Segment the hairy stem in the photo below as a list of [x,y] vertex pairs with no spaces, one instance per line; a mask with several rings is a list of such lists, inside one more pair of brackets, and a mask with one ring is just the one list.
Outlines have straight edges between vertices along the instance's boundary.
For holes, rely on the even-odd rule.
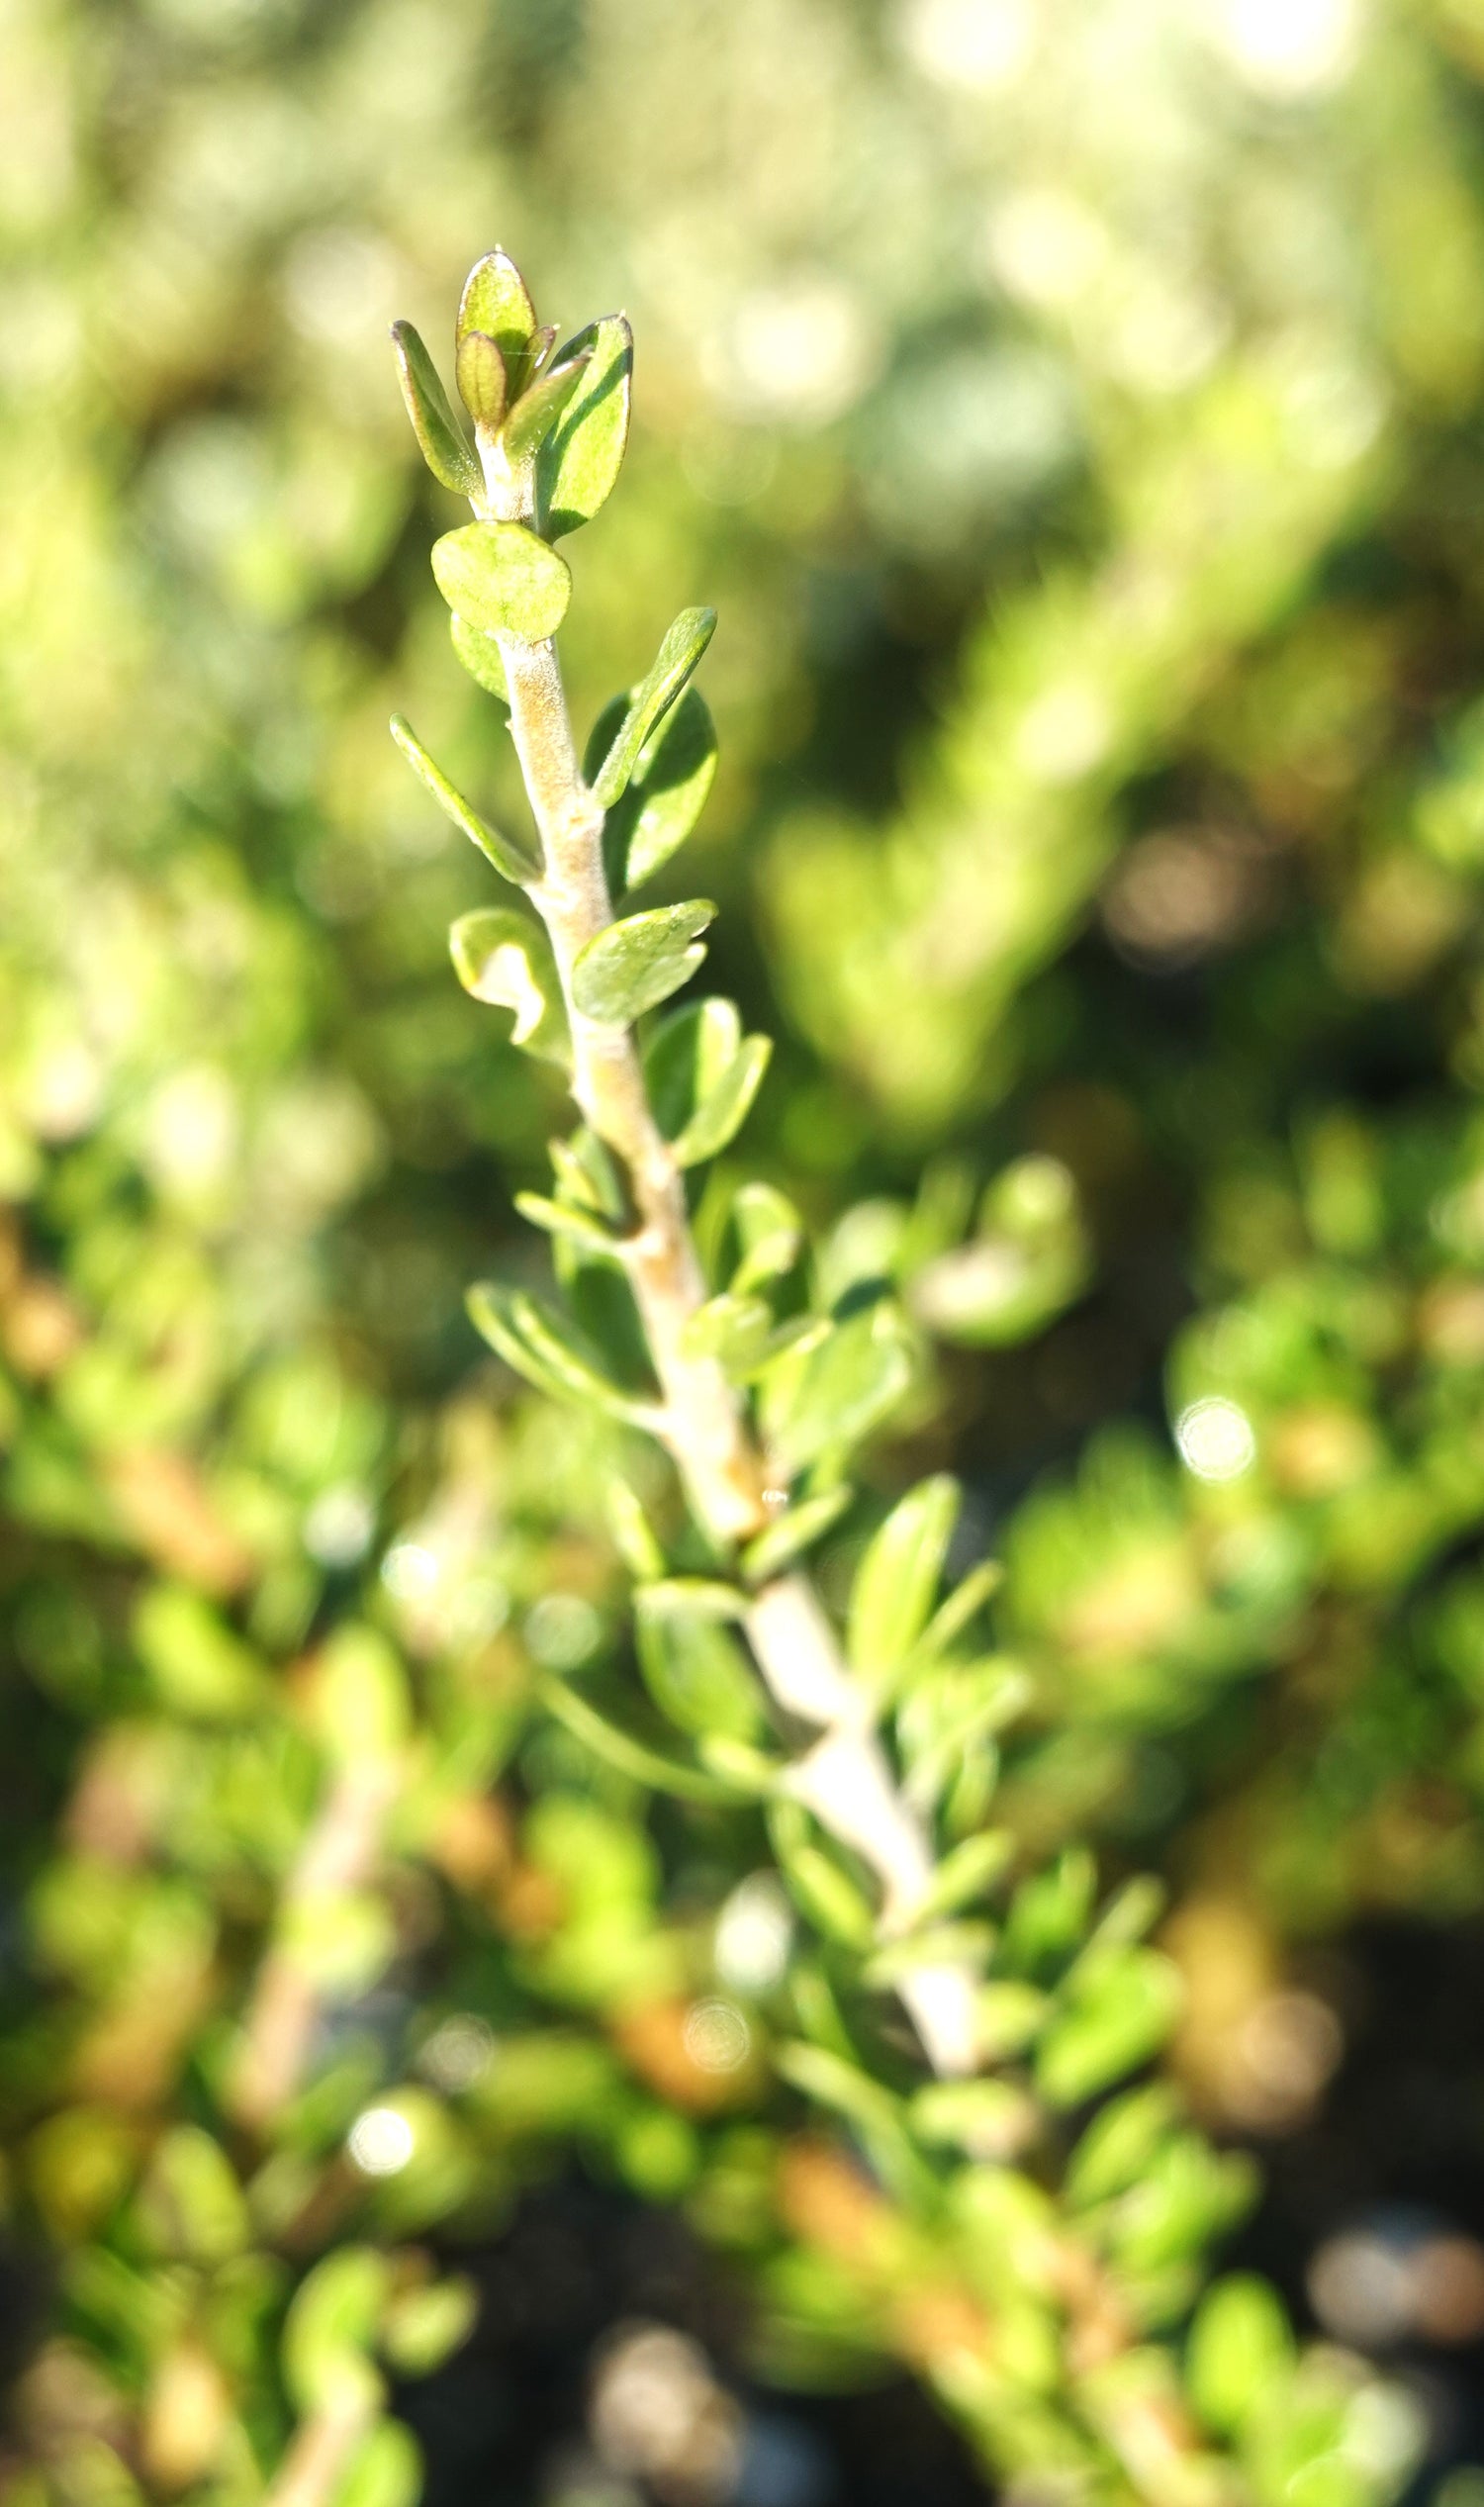
[[[572,974],[579,953],[615,918],[603,863],[603,812],[580,774],[554,646],[501,636],[514,741],[542,843],[545,872],[532,897],[549,930],[573,1033],[574,1096],[591,1126],[625,1163],[638,1224],[622,1254],[663,1392],[662,1432],[703,1526],[725,1546],[747,1539],[770,1520],[769,1473],[732,1388],[718,1362],[687,1351],[686,1327],[706,1296],[688,1219],[683,1175],[655,1122],[631,1032],[585,1018],[573,999]],[[789,1575],[761,1591],[749,1612],[748,1636],[775,1703],[819,1732],[792,1775],[792,1790],[829,1832],[863,1858],[881,1884],[882,1931],[908,1930],[932,1881],[933,1859],[926,1832],[894,1785],[867,1693],[845,1671],[828,1622],[804,1579]],[[975,2068],[974,1979],[966,1969],[946,1966],[912,1970],[899,1989],[935,2070],[949,2076]]]

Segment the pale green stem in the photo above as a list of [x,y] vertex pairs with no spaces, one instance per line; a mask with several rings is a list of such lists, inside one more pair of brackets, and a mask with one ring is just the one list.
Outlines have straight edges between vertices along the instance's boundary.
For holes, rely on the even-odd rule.
[[[581,775],[554,646],[503,633],[500,642],[510,699],[510,727],[542,844],[544,876],[530,894],[549,931],[572,1030],[574,1096],[591,1127],[623,1160],[638,1223],[622,1254],[664,1397],[658,1431],[670,1448],[701,1524],[724,1547],[739,1544],[764,1527],[781,1501],[730,1382],[716,1360],[689,1353],[685,1330],[707,1294],[689,1225],[683,1174],[654,1119],[631,1030],[588,1019],[575,1005],[572,976],[580,951],[615,919],[603,861],[603,814]],[[881,1884],[883,1933],[908,1931],[931,1882],[934,1861],[926,1832],[894,1784],[868,1695],[843,1665],[829,1623],[804,1578],[793,1574],[759,1592],[747,1616],[749,1637],[769,1690],[782,1709],[820,1731],[790,1778],[790,1788],[832,1835],[861,1856]],[[937,2072],[957,2076],[975,2069],[974,1980],[966,1968],[913,1969],[898,1988]],[[493,478],[490,518],[528,519],[528,497],[519,482],[500,489]]]

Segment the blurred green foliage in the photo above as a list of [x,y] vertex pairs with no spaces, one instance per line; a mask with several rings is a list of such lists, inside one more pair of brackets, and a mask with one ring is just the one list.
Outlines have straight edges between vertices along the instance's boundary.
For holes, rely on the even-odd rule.
[[[11,0],[3,102],[0,1192],[8,1703],[4,1877],[22,1911],[1,2058],[15,2238],[55,2257],[53,2316],[19,2384],[17,2495],[71,2507],[188,2494],[402,2507],[417,2473],[383,2392],[462,2337],[467,2292],[416,2240],[485,2237],[572,2150],[748,2262],[760,2365],[781,2381],[847,2379],[904,2358],[1002,2463],[1058,2464],[1065,2325],[1081,2324],[1082,2477],[1181,2500],[1181,2414],[1244,2454],[1254,2496],[1366,2498],[1406,2467],[1359,2368],[1332,2350],[1294,2364],[1260,2283],[1219,2281],[1173,2381],[1201,2255],[1249,2198],[1225,2136],[1281,2133],[1325,2086],[1324,2008],[1284,1988],[1288,1950],[1382,1906],[1446,1927],[1483,1903],[1484,1003],[1480,951],[1484,17],[1471,1],[807,1],[545,0]],[[828,2073],[852,1876],[745,1811],[664,1799],[596,1754],[578,1708],[632,1696],[625,1591],[645,1526],[607,1511],[620,1458],[670,1536],[674,1492],[624,1429],[574,1421],[481,1358],[461,1299],[494,1251],[535,1288],[549,1266],[513,1196],[546,1192],[562,1086],[448,980],[446,924],[489,901],[488,875],[384,738],[397,709],[510,835],[528,821],[497,711],[453,668],[426,546],[463,514],[422,473],[398,401],[384,327],[409,312],[439,350],[463,268],[502,235],[571,323],[622,303],[640,340],[624,490],[578,543],[563,655],[588,722],[692,602],[722,611],[705,683],[724,737],[695,882],[722,901],[711,964],[777,1043],[747,1140],[757,1279],[788,1270],[787,1187],[816,1231],[825,1300],[889,1277],[916,1323],[912,1386],[861,1500],[820,1530],[823,1584],[843,1616],[867,1537],[908,1483],[952,1469],[968,1490],[952,1570],[1000,1556],[992,1680],[920,1710],[919,1756],[972,1749],[958,1832],[1002,1835],[1019,1949],[987,1992],[1006,2071],[967,2114],[946,2090]],[[1015,2169],[1028,2092],[1073,2111],[1159,2046],[1185,1972],[1172,2090],[1129,2089],[1066,2139],[1081,2287],[1046,2236],[1042,2153]],[[1175,1891],[1156,1951],[1127,1945],[1115,1995],[1065,1986],[1092,1917],[1089,1842],[1106,1878],[1158,1868]],[[919,2142],[978,2152],[926,2231],[908,2157]],[[242,2015],[270,2007],[294,2064],[243,2088]],[[337,1830],[383,1840],[370,1887],[312,1852]],[[1107,2342],[1107,2279],[1152,2341]]]

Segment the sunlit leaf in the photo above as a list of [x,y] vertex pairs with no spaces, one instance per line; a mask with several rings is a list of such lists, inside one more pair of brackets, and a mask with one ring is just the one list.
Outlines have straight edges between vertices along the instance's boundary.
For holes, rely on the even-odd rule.
[[513,1041],[539,1057],[568,1065],[571,1053],[570,1036],[555,963],[545,929],[526,914],[508,908],[479,909],[456,920],[450,931],[450,953],[461,984],[474,998],[514,1012]]
[[485,436],[498,435],[505,421],[510,395],[506,363],[497,341],[482,329],[470,329],[457,342],[456,377],[460,396],[472,418]]
[[603,319],[563,346],[561,362],[591,347],[592,354],[581,387],[542,445],[536,464],[537,518],[541,528],[555,539],[591,519],[600,511],[616,482],[628,436],[633,353],[631,331],[625,317],[618,315]]
[[746,1546],[741,1559],[743,1573],[751,1583],[763,1583],[792,1564],[832,1527],[853,1503],[854,1492],[847,1483],[791,1507]]
[[544,1391],[597,1408],[606,1415],[633,1425],[649,1425],[651,1410],[608,1379],[567,1320],[527,1292],[485,1281],[470,1290],[466,1303],[476,1329],[505,1361]]
[[732,1002],[715,995],[688,1003],[656,1024],[644,1041],[643,1060],[646,1087],[657,1124],[665,1138],[673,1141],[687,1126],[698,1106],[720,1080],[739,1051],[742,1035],[740,1015]]
[[509,706],[510,695],[503,657],[496,637],[472,625],[455,611],[450,617],[450,635],[455,653],[465,670],[487,692]]
[[475,329],[490,336],[504,353],[518,352],[527,343],[535,326],[534,309],[524,282],[512,258],[500,246],[477,261],[464,284],[455,327],[459,340]]
[[[608,809],[603,836],[605,866],[615,894],[632,889],[657,873],[681,846],[696,823],[714,779],[717,749],[714,727],[703,697],[695,687],[686,687],[638,751],[626,788]],[[588,756],[602,759],[618,733],[626,710],[623,698],[615,699],[596,724]]]
[[738,1052],[672,1145],[677,1163],[686,1168],[717,1156],[739,1132],[750,1111],[767,1070],[772,1053],[772,1040],[760,1034],[746,1038]]
[[531,530],[515,522],[474,522],[443,535],[432,549],[432,569],[438,587],[449,606],[474,627],[486,633],[508,633],[530,643],[553,635],[565,614],[571,592],[571,577],[562,558]]
[[[716,624],[716,611],[703,606],[683,610],[667,632],[650,671],[630,696],[607,752],[595,760],[596,733],[584,768],[597,799],[605,810],[613,805],[628,784],[646,742],[692,677],[709,643]],[[606,724],[615,707],[609,706],[602,719]]]
[[890,1413],[912,1377],[910,1347],[900,1316],[889,1300],[881,1300],[832,1325],[814,1346],[789,1354],[764,1379],[768,1432],[782,1460],[797,1470],[832,1449],[856,1444]]
[[572,987],[575,1006],[587,1016],[606,1024],[625,1026],[674,993],[698,967],[706,953],[696,937],[714,919],[715,905],[702,898],[627,917],[607,927],[582,950],[573,969]]
[[760,1682],[726,1624],[728,1613],[704,1607],[705,1587],[698,1603],[689,1600],[684,1587],[671,1582],[642,1587],[636,1598],[636,1636],[640,1666],[651,1697],[671,1721],[692,1734],[719,1734],[738,1740],[753,1741],[765,1725]]
[[390,727],[396,743],[447,816],[468,836],[502,876],[517,885],[529,885],[540,878],[540,864],[513,840],[492,826],[469,804],[418,741],[404,717],[393,716]]
[[1240,2273],[1216,2281],[1203,2298],[1190,2332],[1186,2369],[1191,2399],[1206,2424],[1222,2436],[1235,2436],[1286,2386],[1295,2365],[1295,2342],[1281,2303],[1271,2286],[1253,2275]]
[[702,1803],[734,1802],[738,1789],[719,1774],[672,1760],[611,1721],[569,1685],[550,1673],[543,1675],[538,1686],[543,1704],[574,1735],[618,1772],[646,1787]]
[[480,464],[455,418],[437,372],[421,338],[410,322],[398,322],[391,325],[403,394],[419,446],[429,469],[442,485],[466,499],[483,495],[484,481]]
[[1153,1950],[1134,1948],[1110,1957],[1077,1981],[1076,1990],[1043,2032],[1036,2059],[1036,2086],[1055,2105],[1075,2105],[1140,2067],[1161,2046],[1180,2013],[1183,1996],[1180,1975],[1171,1962]]
[[512,462],[532,459],[569,406],[593,357],[591,349],[552,365],[524,390],[506,421],[503,438],[508,459]]
[[929,1621],[962,1501],[958,1483],[944,1474],[921,1482],[902,1499],[874,1534],[858,1569],[852,1591],[847,1635],[848,1655],[854,1670],[876,1680],[900,1668]]

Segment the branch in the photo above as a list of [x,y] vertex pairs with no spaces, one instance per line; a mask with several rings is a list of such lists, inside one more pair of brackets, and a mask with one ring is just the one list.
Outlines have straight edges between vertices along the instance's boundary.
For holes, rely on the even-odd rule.
[[[583,1016],[573,997],[572,969],[581,950],[615,919],[602,857],[603,813],[580,774],[557,657],[550,639],[532,644],[508,633],[499,637],[510,695],[512,735],[542,843],[544,876],[531,894],[550,934],[574,1039],[574,1095],[589,1123],[626,1166],[639,1223],[622,1255],[665,1399],[660,1428],[702,1525],[725,1545],[748,1538],[769,1521],[767,1460],[753,1440],[736,1394],[718,1362],[687,1353],[683,1336],[706,1293],[689,1223],[683,1175],[653,1117],[632,1033]],[[867,1693],[849,1676],[824,1614],[804,1580],[791,1575],[761,1590],[748,1615],[748,1630],[764,1681],[783,1711],[816,1726],[820,1734],[794,1773],[791,1788],[831,1835],[862,1857],[881,1883],[882,1929],[897,1935],[910,1929],[933,1875],[928,1834],[894,1785]],[[898,1988],[936,2072],[951,2077],[975,2070],[974,1978],[966,1967],[912,1970]],[[529,508],[516,482],[493,502],[492,519],[528,519]]]

